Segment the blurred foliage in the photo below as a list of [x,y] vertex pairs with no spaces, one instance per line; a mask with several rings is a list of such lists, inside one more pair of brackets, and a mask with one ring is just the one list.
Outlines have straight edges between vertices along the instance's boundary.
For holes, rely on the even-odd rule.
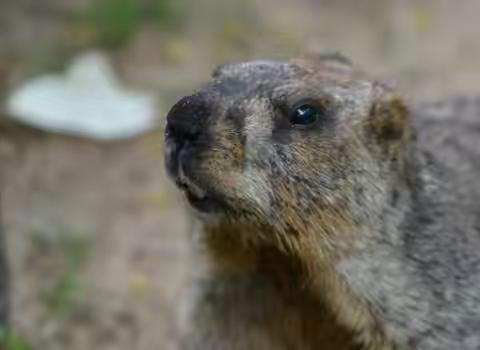
[[414,13],[414,14],[416,29],[421,33],[431,29],[433,27],[434,21],[434,15],[433,11],[429,8],[417,7]]
[[32,57],[29,63],[25,68],[25,73],[24,71],[25,78],[31,78],[43,75],[46,72],[53,72],[60,73],[64,71],[70,56],[68,52],[55,52],[50,54],[42,56],[37,55]]
[[42,298],[45,305],[53,316],[60,318],[67,318],[73,313],[81,303],[82,296],[86,286],[81,274],[82,269],[91,253],[92,247],[91,235],[64,227],[45,227],[37,226],[32,231],[32,237],[35,249],[38,253],[52,257],[55,255],[62,260],[62,270],[52,273],[56,274],[56,279],[53,285],[44,291]]
[[31,346],[26,340],[19,336],[15,334],[12,334],[3,329],[0,328],[0,348],[6,350],[32,350]]
[[100,0],[94,2],[85,12],[80,14],[77,18],[80,24],[89,28],[93,31],[94,39],[98,45],[108,47],[118,47],[126,43],[136,31],[141,24],[148,23],[165,27],[173,27],[181,23],[184,12],[184,1],[174,0],[152,0],[148,1],[126,0]]
[[44,295],[44,301],[52,313],[59,317],[68,317],[71,313],[75,311],[76,307],[79,303],[82,295],[85,288],[85,284],[82,280],[80,272],[88,257],[91,249],[91,243],[85,237],[71,236],[66,236],[62,243],[65,254],[66,264],[65,269],[58,278],[53,288],[47,291]]
[[135,0],[101,0],[103,1],[94,2],[92,7],[86,12],[84,20],[89,23],[96,32],[99,41],[100,41],[107,45],[119,45],[124,43],[132,34],[138,25],[138,12]]

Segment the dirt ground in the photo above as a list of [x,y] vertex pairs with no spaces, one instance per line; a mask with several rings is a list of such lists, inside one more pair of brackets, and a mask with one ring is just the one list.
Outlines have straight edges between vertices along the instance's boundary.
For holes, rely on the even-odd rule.
[[[203,3],[190,1],[184,27],[167,33],[147,25],[141,26],[127,43],[110,53],[122,78],[128,85],[155,91],[159,98],[159,127],[146,135],[128,141],[104,143],[44,133],[15,124],[3,116],[0,120],[0,169],[3,179],[1,205],[12,276],[12,321],[16,333],[35,350],[109,350],[127,350],[176,349],[176,311],[191,272],[195,267],[188,249],[189,220],[186,216],[181,199],[167,179],[162,164],[162,124],[168,106],[208,77],[210,70],[219,62],[251,58],[282,58],[308,51],[331,49],[342,51],[367,70],[396,84],[409,100],[435,99],[454,94],[480,94],[480,25],[478,21],[480,2],[475,0],[385,1],[252,0],[243,2],[230,0],[208,0]],[[32,1],[0,1],[0,24],[5,29],[0,36],[0,90],[4,95],[31,73],[31,67],[64,48],[65,41],[76,38],[70,24],[42,11],[29,11]],[[63,6],[60,1],[48,1],[51,6]],[[71,1],[76,7],[83,1]]]

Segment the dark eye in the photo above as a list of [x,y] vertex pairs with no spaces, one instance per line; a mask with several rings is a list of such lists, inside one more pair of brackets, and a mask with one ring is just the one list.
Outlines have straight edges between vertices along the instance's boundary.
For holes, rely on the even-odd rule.
[[296,107],[290,117],[290,123],[297,125],[308,125],[314,123],[317,119],[319,115],[319,109],[314,106],[307,104]]

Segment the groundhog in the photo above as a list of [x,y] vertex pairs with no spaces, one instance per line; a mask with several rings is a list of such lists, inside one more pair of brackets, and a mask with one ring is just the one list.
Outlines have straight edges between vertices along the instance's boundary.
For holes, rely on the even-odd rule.
[[294,350],[365,349],[480,350],[480,168],[480,98],[453,98],[444,102],[415,105],[407,102],[390,86],[371,78],[340,55],[321,55],[298,58],[287,62],[259,61],[224,65],[214,71],[212,79],[190,96],[182,98],[168,113],[165,137],[165,159],[168,173],[183,192],[198,222],[194,234],[196,251],[203,261],[197,268],[196,278],[183,326],[183,350]]

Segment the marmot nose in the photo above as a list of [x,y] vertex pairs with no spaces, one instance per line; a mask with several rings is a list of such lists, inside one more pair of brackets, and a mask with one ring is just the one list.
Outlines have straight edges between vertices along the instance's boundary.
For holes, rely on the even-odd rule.
[[209,109],[205,100],[199,95],[192,95],[183,98],[172,107],[167,117],[166,137],[172,138],[177,142],[182,144],[186,142],[192,142],[196,140],[200,134],[205,124],[205,121],[209,113]]

